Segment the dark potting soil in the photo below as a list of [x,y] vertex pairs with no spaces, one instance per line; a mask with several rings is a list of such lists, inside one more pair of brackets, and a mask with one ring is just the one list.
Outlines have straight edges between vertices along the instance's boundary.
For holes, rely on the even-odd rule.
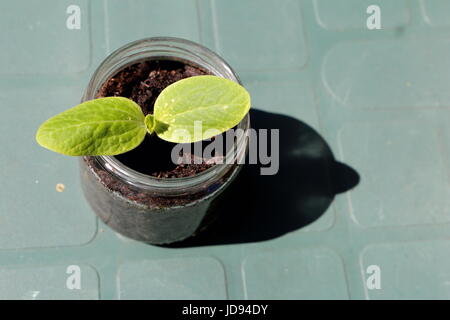
[[[102,97],[117,96],[126,97],[134,101],[141,107],[144,114],[153,113],[153,109],[156,99],[163,89],[175,82],[188,77],[202,75],[211,74],[209,72],[199,67],[186,64],[180,61],[166,60],[151,60],[134,64],[125,68],[112,77],[102,86],[97,95],[97,98]],[[210,168],[213,164],[208,164],[204,158],[201,164],[174,164],[171,158],[172,149],[175,144],[160,139],[155,134],[151,135],[147,134],[143,142],[136,148],[123,154],[115,156],[118,160],[128,167],[145,174],[160,178],[177,178],[191,176]],[[206,147],[207,143],[203,143],[203,148]],[[192,144],[190,150],[194,150]]]

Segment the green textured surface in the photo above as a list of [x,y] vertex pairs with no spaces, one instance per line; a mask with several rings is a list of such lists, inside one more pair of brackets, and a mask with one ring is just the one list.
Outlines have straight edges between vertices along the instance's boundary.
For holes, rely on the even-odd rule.
[[[449,298],[450,170],[450,56],[449,1],[415,0],[407,1],[377,0],[382,12],[382,30],[368,31],[365,26],[366,8],[372,1],[291,0],[273,1],[266,0],[104,1],[18,1],[0,3],[0,104],[2,112],[0,119],[0,179],[0,298],[94,298],[108,299],[149,298],[154,299],[177,298],[207,299],[312,298],[372,299],[389,298]],[[319,218],[309,225],[266,241],[180,248],[164,248],[142,244],[119,236],[97,220],[83,198],[79,184],[77,161],[45,150],[35,143],[34,134],[41,121],[78,103],[91,74],[109,52],[130,41],[149,36],[177,36],[197,41],[218,52],[234,67],[252,95],[253,106],[258,109],[290,116],[309,124],[327,141],[336,159],[354,168],[360,176],[360,183],[351,191],[339,194]],[[81,6],[81,30],[66,30],[66,9],[71,3]],[[66,267],[79,264],[81,271],[81,290],[66,289]],[[378,265],[381,270],[381,290],[370,290],[365,287],[368,265]],[[293,200],[288,207],[273,211],[273,215],[302,214],[299,203]],[[55,192],[57,182],[65,185],[65,192]],[[234,209],[246,213],[240,204]]]

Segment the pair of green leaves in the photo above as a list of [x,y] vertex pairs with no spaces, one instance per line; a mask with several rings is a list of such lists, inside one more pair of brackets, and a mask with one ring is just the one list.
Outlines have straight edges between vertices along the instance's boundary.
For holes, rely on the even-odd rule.
[[71,156],[94,155],[115,155],[129,151],[136,147],[144,140],[146,133],[155,133],[162,139],[176,143],[188,143],[208,139],[233,127],[241,121],[250,109],[250,97],[245,88],[230,80],[214,76],[196,76],[181,80],[165,88],[158,97],[154,106],[154,114],[145,116],[139,106],[131,100],[123,97],[112,97],[90,100],[61,113],[44,122],[37,131],[36,140],[42,146],[56,152]]

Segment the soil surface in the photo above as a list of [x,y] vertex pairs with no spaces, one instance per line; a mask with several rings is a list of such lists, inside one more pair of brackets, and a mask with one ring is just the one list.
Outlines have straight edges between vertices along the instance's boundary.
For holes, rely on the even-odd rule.
[[[200,67],[189,65],[179,61],[163,60],[152,60],[137,63],[125,68],[112,77],[102,86],[97,95],[97,98],[113,96],[119,96],[126,97],[136,102],[142,109],[145,115],[153,112],[154,103],[161,91],[169,85],[179,80],[193,76],[211,74]],[[147,134],[142,144],[136,148],[128,152],[116,156],[117,159],[127,166],[135,170],[145,174],[160,178],[177,178],[191,176],[210,168],[213,164],[208,164],[204,158],[201,164],[183,164],[177,165],[172,162],[171,155],[172,149],[175,144],[163,140],[159,138],[154,134],[150,136]],[[206,147],[207,143],[203,143],[203,148]],[[193,145],[191,145],[191,150],[194,150]]]

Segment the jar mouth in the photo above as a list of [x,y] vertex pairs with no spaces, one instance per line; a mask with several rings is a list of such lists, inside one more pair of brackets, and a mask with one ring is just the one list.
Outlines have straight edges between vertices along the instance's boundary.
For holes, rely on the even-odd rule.
[[[95,99],[100,88],[107,80],[125,67],[143,60],[153,59],[168,60],[182,60],[204,68],[215,75],[226,78],[241,84],[237,75],[225,60],[209,49],[197,43],[184,39],[172,37],[150,37],[129,43],[112,52],[100,65],[95,71],[85,92],[82,101]],[[238,135],[235,143],[236,149],[232,148],[224,155],[224,159],[232,159],[231,162],[216,164],[201,172],[188,177],[172,178],[157,178],[137,171],[125,165],[113,156],[95,156],[96,160],[106,169],[130,184],[145,189],[170,190],[176,188],[180,191],[180,187],[187,189],[197,186],[202,186],[213,182],[227,173],[233,165],[242,163],[247,151],[248,139],[246,130],[250,127],[250,118],[248,113],[235,128],[242,130],[244,134]]]

